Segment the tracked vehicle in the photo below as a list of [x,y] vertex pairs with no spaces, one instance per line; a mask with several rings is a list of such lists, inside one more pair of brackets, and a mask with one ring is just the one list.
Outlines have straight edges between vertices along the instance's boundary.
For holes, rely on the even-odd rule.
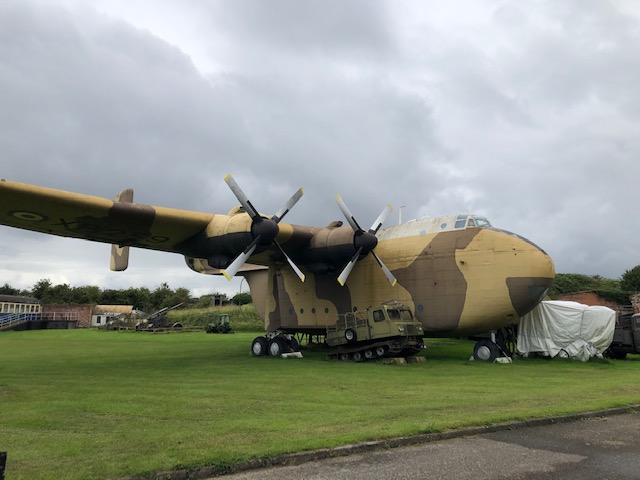
[[408,307],[396,301],[390,301],[378,306],[368,308],[366,311],[357,311],[339,315],[334,326],[327,327],[326,338],[326,344],[334,350],[328,355],[334,359],[360,361],[383,357],[393,357],[414,355],[418,353],[424,348],[422,324],[413,315]]

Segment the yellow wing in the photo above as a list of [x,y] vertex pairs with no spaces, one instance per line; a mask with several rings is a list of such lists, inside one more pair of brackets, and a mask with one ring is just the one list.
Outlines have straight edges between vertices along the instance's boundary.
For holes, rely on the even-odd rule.
[[163,251],[180,252],[174,247],[205,229],[215,215],[191,211],[120,202],[98,197],[13,182],[2,179],[0,183],[0,224],[43,233],[113,244],[132,246]]

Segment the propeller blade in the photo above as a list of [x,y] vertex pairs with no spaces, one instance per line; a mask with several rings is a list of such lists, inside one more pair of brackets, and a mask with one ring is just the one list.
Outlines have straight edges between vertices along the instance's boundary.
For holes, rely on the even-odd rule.
[[359,232],[363,230],[359,225],[355,219],[342,199],[340,195],[336,195],[336,200],[341,210],[354,231]]
[[393,209],[389,203],[384,210],[383,210],[379,216],[374,222],[369,230],[369,234],[370,233],[376,234],[379,229],[385,221]]
[[240,187],[233,178],[231,174],[228,174],[224,179],[242,206],[252,219],[260,218],[258,213]]
[[304,273],[299,269],[286,253],[281,246],[276,240],[275,243],[277,245],[281,252],[285,257],[287,261],[291,267],[298,276],[302,282],[304,282],[306,277]]
[[230,281],[245,263],[255,250],[258,244],[260,239],[260,235],[258,235],[248,247],[236,257],[232,263],[224,270],[222,272],[225,277]]
[[386,277],[392,286],[396,286],[397,280],[391,272],[377,255],[374,250],[371,253],[377,261]]
[[376,234],[393,209],[389,203],[374,222],[369,230],[365,232],[359,225],[340,196],[336,195],[336,200],[342,212],[355,232],[354,239],[354,246],[359,246],[355,255],[345,267],[338,278],[338,282],[343,286],[355,264],[364,250],[365,256],[369,253],[372,253],[392,287],[397,283],[396,279],[388,268],[384,264],[380,258],[375,254],[374,250],[377,244]]
[[287,202],[275,215],[270,218],[273,220],[277,223],[289,212],[301,197],[304,193],[302,187],[297,191],[292,196]]
[[338,278],[338,281],[341,286],[345,285],[346,281],[350,274],[362,251],[362,248],[359,248],[356,253],[345,267]]
[[[304,282],[305,278],[304,274],[293,262],[278,243],[276,237],[279,231],[278,222],[289,212],[302,196],[304,192],[302,188],[295,192],[279,211],[269,219],[261,217],[257,210],[237,183],[229,173],[224,179],[244,209],[252,219],[251,233],[256,236],[251,243],[233,261],[222,273],[229,281],[236,274],[253,254],[259,245],[263,248],[273,245],[275,243],[287,260],[289,264],[301,280]],[[264,241],[260,243],[261,238]]]

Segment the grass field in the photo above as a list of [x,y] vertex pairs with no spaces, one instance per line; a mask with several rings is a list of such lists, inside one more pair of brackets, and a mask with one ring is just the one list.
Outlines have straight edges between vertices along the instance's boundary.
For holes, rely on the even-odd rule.
[[6,479],[93,479],[116,478],[184,467],[230,464],[237,461],[379,438],[415,434],[516,419],[536,418],[640,403],[640,355],[625,361],[598,361],[581,363],[571,361],[523,360],[504,365],[468,362],[473,343],[465,341],[427,340],[426,362],[407,365],[385,365],[377,363],[343,363],[326,360],[322,352],[305,352],[305,359],[253,358],[247,353],[254,334],[212,335],[201,333],[155,334],[86,330],[3,332],[0,336],[0,451],[8,451]]

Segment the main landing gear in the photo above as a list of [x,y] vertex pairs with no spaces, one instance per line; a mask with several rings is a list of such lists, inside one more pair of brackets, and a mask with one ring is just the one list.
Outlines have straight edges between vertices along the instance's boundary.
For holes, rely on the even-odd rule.
[[515,353],[517,333],[511,329],[507,328],[496,332],[491,332],[491,338],[480,339],[474,346],[473,359],[479,361],[485,361],[492,362],[501,357],[510,357]]
[[279,356],[284,353],[299,352],[299,343],[293,335],[287,334],[280,332],[269,332],[264,336],[260,336],[255,338],[252,343],[250,352],[252,356]]
[[475,360],[492,362],[498,357],[502,356],[499,346],[491,340],[487,339],[484,339],[477,342],[474,347],[473,356]]

